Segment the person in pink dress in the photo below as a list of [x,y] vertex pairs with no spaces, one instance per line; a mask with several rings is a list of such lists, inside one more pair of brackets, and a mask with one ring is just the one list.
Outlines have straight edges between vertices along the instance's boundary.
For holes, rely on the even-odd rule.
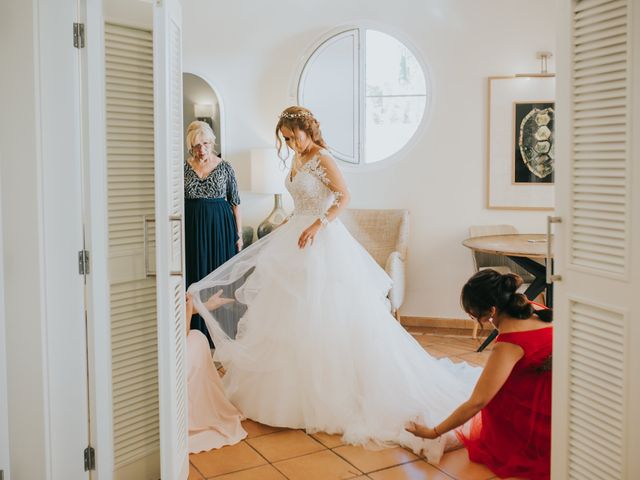
[[[188,396],[189,431],[188,447],[191,454],[218,448],[237,443],[247,436],[247,432],[243,429],[241,422],[243,415],[227,400],[221,380],[213,361],[208,341],[205,335],[199,330],[190,330],[190,320],[193,313],[193,303],[191,295],[187,295],[186,305],[187,321],[187,374]],[[219,291],[207,301],[207,308],[214,310],[224,304],[233,302],[233,300],[220,297],[223,291]]]
[[406,429],[418,437],[434,439],[465,424],[463,428],[455,432],[468,451],[470,460],[484,464],[498,476],[538,480],[548,480],[550,475],[551,417],[551,363],[553,330],[550,324],[553,315],[550,310],[529,301],[524,295],[516,292],[523,280],[515,274],[504,274],[488,269],[476,273],[462,288],[461,302],[465,311],[479,322],[491,322],[500,332],[493,350],[470,398],[456,409],[448,418],[433,427],[412,423]]

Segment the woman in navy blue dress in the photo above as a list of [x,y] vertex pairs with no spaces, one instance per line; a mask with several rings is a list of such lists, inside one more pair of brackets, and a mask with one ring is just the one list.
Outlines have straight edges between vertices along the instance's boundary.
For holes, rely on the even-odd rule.
[[[200,121],[194,121],[187,127],[186,140],[190,155],[184,166],[186,279],[187,286],[202,279],[237,253],[242,247],[240,203],[235,172],[230,164],[216,155],[213,149],[215,142],[215,134],[207,123]],[[199,315],[193,315],[190,328],[202,331],[207,337],[211,346],[213,345],[204,322]]]

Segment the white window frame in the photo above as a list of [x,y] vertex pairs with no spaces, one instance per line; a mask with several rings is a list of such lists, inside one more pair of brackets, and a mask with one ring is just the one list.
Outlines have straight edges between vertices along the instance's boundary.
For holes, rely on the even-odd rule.
[[[358,71],[357,105],[358,117],[357,123],[354,128],[358,135],[357,143],[358,162],[354,163],[343,160],[336,155],[343,169],[349,171],[367,171],[383,169],[405,158],[407,153],[416,145],[425,133],[431,117],[431,105],[434,87],[430,70],[421,52],[402,32],[374,22],[364,21],[339,26],[325,33],[313,42],[305,52],[299,65],[292,79],[290,91],[293,102],[305,106],[302,100],[304,96],[302,91],[306,74],[305,69],[323,50],[331,40],[352,31],[357,30],[358,50],[355,54],[359,60]],[[366,134],[366,67],[365,63],[366,55],[366,30],[374,30],[389,35],[401,43],[413,54],[421,68],[425,79],[426,92],[425,97],[425,106],[422,118],[414,133],[406,143],[398,151],[387,157],[372,163],[367,163],[365,156]]]

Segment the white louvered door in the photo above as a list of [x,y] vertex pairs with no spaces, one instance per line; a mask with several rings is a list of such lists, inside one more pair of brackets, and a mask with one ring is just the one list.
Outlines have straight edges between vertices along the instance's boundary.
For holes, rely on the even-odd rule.
[[158,296],[158,325],[160,389],[161,465],[163,479],[185,480],[188,475],[188,430],[186,372],[186,328],[184,306],[185,289],[184,280],[184,237],[183,214],[184,206],[183,183],[182,78],[181,10],[178,0],[165,0],[154,7],[154,61],[156,160],[156,237],[157,251],[156,260]]
[[556,273],[563,278],[555,284],[555,320],[552,478],[558,480],[573,479],[630,480],[640,478],[640,411],[638,399],[640,394],[640,332],[638,298],[640,290],[640,121],[640,49],[638,33],[640,26],[640,5],[632,0],[562,0],[558,33],[557,186],[557,214],[562,220],[556,228]]
[[153,260],[153,241],[145,242],[145,226],[150,228],[148,238],[153,239],[153,222],[145,223],[145,218],[153,220],[155,212],[153,69],[153,41],[151,31],[106,22],[105,26],[106,122],[107,149],[110,297],[111,325],[114,466],[113,478],[125,480],[157,480],[160,476],[160,455],[156,279],[145,270],[145,254]]

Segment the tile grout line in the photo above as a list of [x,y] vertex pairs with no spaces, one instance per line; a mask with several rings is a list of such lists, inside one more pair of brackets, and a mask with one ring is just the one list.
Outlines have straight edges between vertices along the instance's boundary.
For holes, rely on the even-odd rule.
[[289,457],[278,460],[274,463],[270,462],[269,463],[275,466],[275,463],[278,463],[294,459],[297,459],[308,455],[312,455],[318,453],[319,453],[325,450],[330,450],[325,447],[323,450],[319,450],[300,455],[292,456],[294,457]]
[[283,472],[274,464],[270,463],[271,466],[283,476],[288,480],[290,480],[290,478]]
[[[462,480],[457,477],[456,477],[451,473],[444,470],[438,465],[433,464],[428,461],[426,457],[419,457],[422,459],[431,466],[433,467],[450,478],[454,480]],[[493,476],[486,479],[482,479],[485,480],[499,480],[499,478],[495,476]],[[464,447],[460,447],[460,448],[448,451],[447,453],[455,451],[466,448]],[[472,462],[469,460],[470,464],[475,462]]]
[[[419,458],[405,462],[390,466],[371,471],[366,473],[367,477],[370,474],[381,472],[401,466],[406,465],[417,462],[423,460],[421,457],[417,457]],[[448,476],[449,476],[446,472],[442,472],[444,473]],[[457,480],[458,479],[453,478],[453,480]]]
[[[250,470],[263,467],[266,465],[264,464],[263,465],[259,465],[246,468],[225,473],[211,477],[206,477],[205,478],[203,474],[203,479],[208,480],[214,480],[225,475],[235,474],[240,472],[244,472]],[[247,443],[244,438],[240,443],[245,443],[253,450],[262,458],[268,463],[265,464],[272,466],[288,480],[291,480],[285,474],[281,472],[267,459],[258,451],[254,447]],[[272,433],[277,433],[276,431]]]
[[[276,468],[275,463],[286,461],[303,457],[309,455],[315,454],[321,452],[325,450],[331,450],[316,440],[312,439],[318,443],[324,449],[310,452],[303,454],[285,458],[278,460],[275,462],[271,462],[254,447],[247,442],[247,444],[254,450],[271,465]],[[244,443],[247,440],[243,440]],[[277,431],[273,433],[278,433]],[[254,466],[250,468],[255,468]],[[309,436],[311,435],[306,434]],[[246,470],[248,469],[243,469]],[[238,470],[241,471],[243,470]]]
[[[243,441],[250,440],[263,437],[277,433],[288,430],[284,427],[271,427],[274,428],[281,428],[283,429],[274,432],[266,433],[250,437],[246,436],[243,440]],[[253,421],[255,422],[253,423],[259,423],[257,422]]]
[[195,464],[193,464],[190,460],[189,462],[190,466],[192,466],[200,476],[202,480],[203,479],[206,480],[207,476],[206,478],[203,473],[197,468]]
[[[333,451],[330,449],[325,447],[325,450],[322,450],[298,456],[280,460],[276,463],[280,463],[285,461],[289,461],[289,460],[301,458],[305,456],[316,454],[325,451]],[[353,474],[353,477],[348,478],[355,478],[363,475],[368,476],[363,472],[362,472],[356,467],[349,462],[344,459],[351,467],[355,468],[358,473]],[[286,478],[289,479],[285,473],[281,471],[275,463],[269,463],[272,466]],[[342,459],[337,453],[333,452],[337,456]]]
[[[412,463],[420,459],[420,457],[416,455],[418,458],[411,460],[386,467],[376,470],[372,470],[371,472],[367,472],[361,471],[366,477],[371,473],[375,473],[384,470],[398,466],[407,464]],[[329,449],[335,454],[360,471],[358,467],[337,452],[334,451],[334,449]],[[333,448],[339,448],[343,446],[354,446],[349,444],[339,446]],[[405,449],[399,446],[397,447]],[[395,446],[391,448],[396,448]],[[413,452],[411,452],[414,456]]]
[[[267,464],[271,464],[271,462],[254,447],[245,440],[247,439],[243,439],[242,442],[244,443],[257,453],[257,454],[267,462]],[[243,470],[248,470],[249,469],[245,469]],[[241,471],[243,471],[242,470],[238,470]]]
[[459,477],[452,476],[454,475],[450,473],[427,461],[425,457],[424,461],[431,466],[437,470],[453,480],[461,480],[457,478]]

